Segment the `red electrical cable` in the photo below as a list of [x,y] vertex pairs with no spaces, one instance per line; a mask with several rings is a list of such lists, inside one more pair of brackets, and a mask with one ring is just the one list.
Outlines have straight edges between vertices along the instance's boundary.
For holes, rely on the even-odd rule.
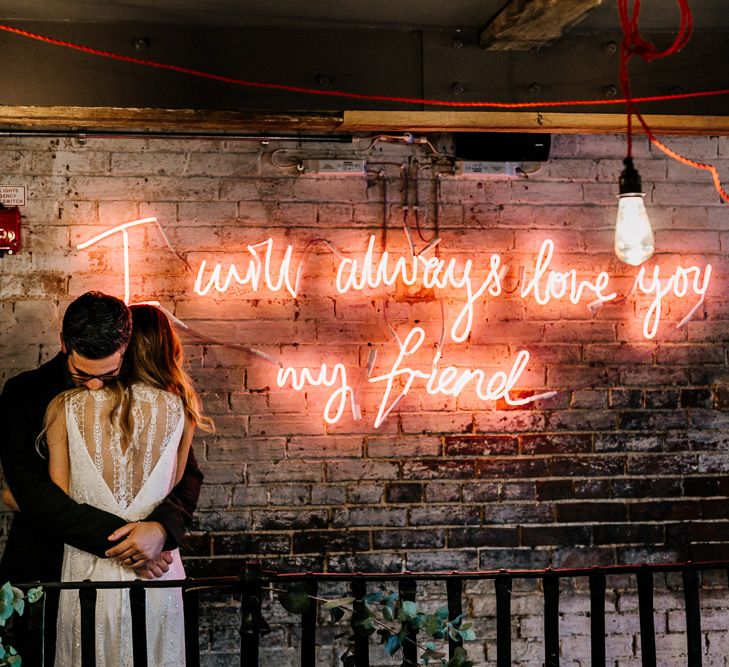
[[628,70],[630,59],[635,55],[639,55],[647,62],[673,55],[681,50],[690,40],[693,29],[693,17],[687,0],[677,0],[680,11],[680,26],[673,43],[667,49],[659,50],[651,43],[641,37],[638,25],[638,20],[640,9],[640,0],[634,0],[632,13],[628,10],[630,0],[618,0],[618,12],[623,35],[620,53],[620,82],[626,102],[627,120],[627,157],[632,158],[632,116],[635,115],[652,144],[672,159],[691,167],[707,171],[711,174],[715,189],[724,200],[729,202],[729,195],[722,185],[717,168],[713,165],[699,162],[683,156],[661,142],[653,133],[634,104],[640,99],[632,98]]
[[175,72],[241,86],[313,95],[363,100],[461,108],[497,108],[508,109],[627,104],[627,127],[628,157],[632,157],[632,116],[635,115],[652,143],[668,156],[688,166],[708,171],[712,174],[715,187],[722,198],[729,203],[729,196],[722,186],[716,167],[687,158],[672,150],[656,138],[635,105],[638,102],[667,101],[729,94],[729,89],[652,96],[632,97],[628,73],[629,60],[635,55],[639,55],[648,62],[671,55],[681,50],[689,42],[693,28],[693,19],[687,0],[677,0],[680,8],[680,27],[673,44],[662,51],[641,37],[638,25],[641,0],[634,0],[633,11],[629,11],[630,0],[618,0],[618,12],[624,36],[621,46],[620,59],[620,80],[624,95],[622,99],[573,100],[511,103],[499,102],[462,102],[410,97],[362,94],[333,90],[323,90],[265,82],[250,81],[159,62],[128,56],[42,35],[0,23],[0,30],[38,41],[102,57]]
[[180,66],[128,56],[42,35],[0,23],[0,30],[38,41],[106,58],[184,74],[240,86],[303,94],[363,100],[461,108],[490,108],[513,109],[573,106],[612,105],[627,103],[665,101],[723,95],[729,94],[729,88],[686,93],[649,96],[627,99],[612,99],[572,100],[510,103],[504,102],[463,102],[411,97],[362,94],[336,90],[325,90],[265,82],[251,81],[202,71]]

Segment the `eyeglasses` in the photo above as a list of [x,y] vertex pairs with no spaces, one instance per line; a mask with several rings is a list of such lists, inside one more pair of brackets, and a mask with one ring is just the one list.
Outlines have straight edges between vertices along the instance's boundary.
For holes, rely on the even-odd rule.
[[82,383],[86,383],[93,380],[97,380],[105,384],[118,379],[123,363],[123,356],[116,370],[109,373],[99,374],[89,374],[81,372],[72,372],[71,369],[73,366],[68,354],[66,354],[69,370],[69,375],[74,382]]

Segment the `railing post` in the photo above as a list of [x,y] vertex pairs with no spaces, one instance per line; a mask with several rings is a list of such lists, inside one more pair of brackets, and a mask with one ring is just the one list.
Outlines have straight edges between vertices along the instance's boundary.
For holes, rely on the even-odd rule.
[[199,620],[199,592],[196,590],[189,590],[185,589],[183,593],[183,603],[185,634],[185,647],[186,667],[200,667]]
[[[311,603],[302,616],[301,667],[315,667],[316,663],[316,643],[317,609],[318,607],[316,599],[310,599]],[[310,579],[305,582],[305,586],[309,595],[315,598],[318,592],[318,582],[314,579]]]
[[55,655],[55,651],[57,630],[57,618],[59,607],[60,589],[45,589],[43,599],[43,615],[42,626],[43,638],[42,636],[43,648],[44,664],[50,664],[50,656]]
[[695,569],[691,568],[682,570],[686,614],[688,667],[701,667],[702,663],[701,644],[701,619],[699,591],[699,577],[698,573]]
[[511,606],[512,578],[508,575],[498,575],[495,580],[496,600],[497,644],[497,667],[511,667]]
[[261,578],[260,565],[256,563],[247,563],[244,569],[244,574],[240,577],[242,590],[241,603],[241,620],[240,633],[241,637],[240,656],[240,663],[241,667],[247,666],[258,667],[259,663],[259,643],[262,593],[261,592]]
[[132,582],[129,592],[132,632],[133,663],[134,667],[147,667],[148,663],[147,654],[146,613],[146,592],[143,586],[143,582],[140,580]]
[[[27,615],[27,639],[25,643],[26,647],[22,657],[26,664],[35,665],[42,665],[44,660],[45,638],[45,627],[44,620],[46,609],[47,595],[43,595],[39,604],[26,604],[25,611]],[[28,588],[23,591],[27,594]],[[18,620],[17,616],[14,623]]]
[[82,667],[96,667],[95,641],[95,617],[97,592],[95,588],[91,587],[81,587],[79,592],[81,627],[81,661]]
[[559,579],[553,572],[549,572],[543,576],[544,602],[545,667],[559,667]]
[[[407,637],[408,641],[404,641],[402,645],[403,658],[402,667],[409,667],[418,664],[416,640],[416,632],[408,632]],[[416,598],[417,583],[415,579],[399,579],[399,593],[401,601],[415,602]]]
[[643,667],[656,667],[656,653],[654,619],[653,590],[653,575],[651,571],[647,569],[642,569],[637,574],[639,605],[640,631],[641,635],[641,657]]
[[605,667],[606,654],[605,641],[605,604],[606,578],[604,572],[594,572],[589,577],[591,604],[591,667]]
[[[463,613],[462,601],[463,585],[463,580],[456,575],[452,574],[446,579],[446,587],[448,604],[449,620],[456,618]],[[462,646],[463,642],[462,639],[454,640],[449,636],[449,658],[453,659],[457,647]]]
[[[355,667],[369,667],[369,637],[363,633],[355,633],[354,647]],[[365,579],[354,579],[351,584],[352,596],[360,600],[367,594]],[[363,603],[354,601],[354,608]]]

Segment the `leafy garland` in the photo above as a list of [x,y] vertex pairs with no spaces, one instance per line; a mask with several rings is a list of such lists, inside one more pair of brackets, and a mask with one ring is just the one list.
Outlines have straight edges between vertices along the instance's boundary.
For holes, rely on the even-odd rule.
[[[356,638],[364,636],[368,637],[376,633],[388,654],[394,657],[407,641],[423,651],[419,658],[423,665],[429,665],[432,660],[445,667],[474,667],[462,645],[457,647],[452,658],[448,661],[445,651],[439,649],[439,644],[449,639],[457,642],[474,641],[476,636],[471,623],[465,622],[465,613],[450,620],[447,607],[441,607],[431,614],[419,612],[415,602],[400,599],[399,593],[372,592],[361,598],[347,597],[329,600],[310,595],[304,583],[296,582],[283,589],[270,589],[278,594],[279,601],[288,612],[301,615],[308,610],[312,603],[321,602],[323,608],[329,611],[332,622],[337,624],[349,611],[352,634],[347,637],[347,648],[340,657],[343,667],[355,667],[354,645]],[[422,629],[431,640],[422,645],[411,638]],[[402,664],[417,664],[407,661]]]
[[[4,627],[7,621],[15,614],[21,617],[24,612],[26,598],[29,604],[33,604],[40,600],[43,594],[42,587],[30,588],[26,595],[19,589],[6,582],[0,589],[0,627]],[[10,645],[4,645],[1,633],[0,635],[0,667],[20,667],[22,660],[15,648]]]

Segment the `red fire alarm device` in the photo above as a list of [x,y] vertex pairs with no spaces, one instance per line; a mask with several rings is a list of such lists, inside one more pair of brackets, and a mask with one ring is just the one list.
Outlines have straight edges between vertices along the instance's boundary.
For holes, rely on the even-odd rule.
[[0,257],[6,253],[11,254],[16,253],[20,248],[20,213],[18,207],[5,208],[0,206]]

